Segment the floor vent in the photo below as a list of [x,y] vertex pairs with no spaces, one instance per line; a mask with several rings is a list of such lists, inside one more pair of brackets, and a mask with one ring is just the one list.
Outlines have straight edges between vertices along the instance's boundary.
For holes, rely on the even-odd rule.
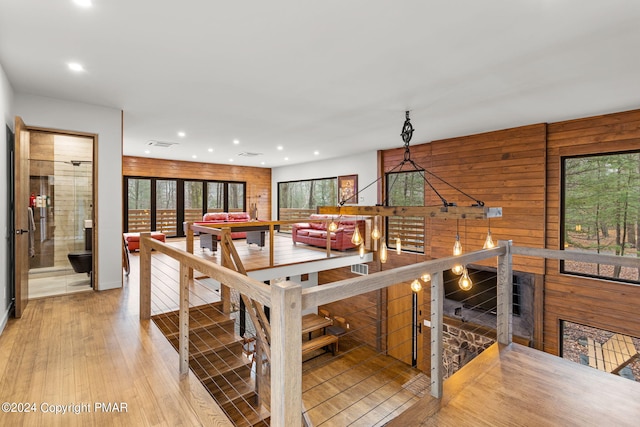
[[366,264],[354,264],[356,265],[351,265],[351,272],[355,274],[364,275],[368,275],[368,265]]

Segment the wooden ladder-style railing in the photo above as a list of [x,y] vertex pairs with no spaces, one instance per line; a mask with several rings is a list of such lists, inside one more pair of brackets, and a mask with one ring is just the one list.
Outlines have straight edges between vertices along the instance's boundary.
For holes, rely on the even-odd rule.
[[[271,351],[270,347],[271,339],[271,330],[269,321],[266,316],[262,304],[254,300],[249,298],[245,294],[240,294],[251,320],[255,327],[256,333],[255,353],[253,356],[256,367],[256,391],[260,402],[268,411],[270,408],[270,373]],[[221,244],[222,266],[240,273],[247,276],[247,272],[236,249],[231,236],[231,232],[230,228],[222,228]],[[223,303],[223,308],[230,311],[231,301],[230,288],[221,283],[221,288],[220,292]]]
[[[255,353],[253,356],[256,367],[256,392],[259,398],[259,403],[270,412],[271,394],[271,389],[270,385],[271,377],[270,373],[271,351],[271,328],[269,320],[266,315],[263,306],[259,302],[252,299],[241,293],[241,296],[251,320],[255,327],[256,331],[256,338]],[[230,228],[222,228],[221,242],[222,266],[238,272],[246,276],[248,275],[232,240]],[[313,425],[310,419],[307,415],[304,404],[302,402],[302,422],[303,427],[312,427]],[[223,302],[228,299],[230,307],[230,291],[228,287],[221,285],[221,298]]]

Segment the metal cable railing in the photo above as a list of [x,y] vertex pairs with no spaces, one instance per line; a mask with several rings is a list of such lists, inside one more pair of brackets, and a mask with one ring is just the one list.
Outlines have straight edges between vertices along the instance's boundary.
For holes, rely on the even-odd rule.
[[[511,270],[511,254],[549,258],[574,258],[582,255],[539,249],[513,247],[508,242],[501,242],[499,247],[458,256],[423,262],[382,272],[305,289],[291,282],[275,283],[269,288],[245,276],[240,277],[222,268],[181,254],[183,264],[199,270],[243,294],[255,299],[270,310],[272,323],[270,371],[271,375],[271,425],[288,425],[291,419],[304,419],[316,425],[382,425],[412,405],[422,395],[442,396],[442,382],[496,341],[505,344],[512,343],[514,332],[513,318],[527,315],[527,288],[518,273]],[[349,299],[411,281],[425,272],[431,272],[430,299],[419,299],[415,307],[397,310],[384,320],[386,327],[381,327],[380,306],[361,304],[348,309]],[[301,338],[302,311],[311,309],[331,311],[330,317],[339,328],[338,350],[334,355],[326,349],[301,356],[290,350],[316,337],[320,332]],[[478,290],[471,296],[460,296],[460,291],[448,287],[445,272],[461,262],[470,267],[476,262],[498,256],[498,269],[470,270],[470,276]],[[404,318],[411,318],[416,309],[430,319],[429,342],[414,344],[415,337],[405,331]],[[470,350],[453,368],[445,367],[445,333],[451,327],[458,330],[458,345]],[[615,334],[601,333],[587,340],[586,349],[592,341],[602,348]],[[428,348],[430,363],[415,360],[416,347]],[[619,262],[636,265],[632,262],[606,256],[597,258],[600,263]],[[158,273],[142,280],[156,281],[164,286],[164,276]],[[207,302],[190,291],[191,306]],[[142,238],[149,247],[160,248],[164,244]],[[290,388],[291,380],[299,375],[301,388]],[[397,304],[407,295],[387,299],[386,304]],[[158,296],[165,299],[175,295],[175,291],[162,291]],[[453,313],[447,314],[446,300],[454,300]],[[524,334],[530,345],[537,345],[535,337]],[[239,412],[246,409],[234,402],[234,406]],[[474,343],[463,344],[462,337]],[[343,307],[339,312],[331,307]],[[299,413],[290,409],[300,407]],[[633,337],[632,345],[639,346]],[[567,331],[575,325],[567,324]],[[287,377],[286,383],[278,380]],[[392,326],[397,319],[399,326]]]

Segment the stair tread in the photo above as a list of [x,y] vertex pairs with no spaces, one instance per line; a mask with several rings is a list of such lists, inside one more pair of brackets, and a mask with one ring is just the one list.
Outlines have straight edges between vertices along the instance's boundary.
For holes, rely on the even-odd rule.
[[239,399],[248,400],[255,398],[255,381],[250,375],[246,378],[242,378],[239,376],[225,376],[226,381],[205,381],[204,384],[217,402],[221,405],[231,401],[235,401]]
[[204,355],[200,355],[191,359],[190,364],[191,368],[202,381],[214,380],[218,377],[233,374],[241,379],[249,379],[251,375],[251,362],[245,355],[239,355],[231,357],[223,357],[215,352]]
[[[222,312],[222,309],[215,306],[206,305],[204,306],[191,307],[190,312],[190,317],[189,322],[191,330],[207,328],[211,326],[218,325],[232,327],[234,320],[229,315]],[[177,335],[179,332],[179,311],[173,311],[152,316],[152,319],[165,335]]]
[[266,409],[261,406],[254,406],[245,401],[238,402],[231,402],[221,406],[222,408],[233,422],[237,426],[269,426],[270,414]]
[[[190,324],[190,334],[201,333],[209,331],[212,333],[225,333],[223,332],[232,333],[234,326],[234,319],[229,319],[222,321],[213,321],[205,323]],[[164,333],[168,339],[179,338],[179,329],[170,331],[164,331]],[[175,325],[176,329],[179,325]]]
[[[189,336],[190,346],[190,355],[193,357],[206,354],[224,349],[224,348],[236,350],[242,352],[243,339],[236,334],[224,330],[214,331],[200,331]],[[176,335],[167,337],[174,347],[178,345],[179,337]]]

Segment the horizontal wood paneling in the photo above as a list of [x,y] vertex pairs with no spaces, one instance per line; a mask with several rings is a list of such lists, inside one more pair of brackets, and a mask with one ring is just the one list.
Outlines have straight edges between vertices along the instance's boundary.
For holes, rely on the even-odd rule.
[[[591,279],[570,275],[560,274],[558,261],[548,261],[545,273],[544,334],[545,350],[554,353],[559,352],[560,320],[566,320],[624,334],[640,337],[640,322],[637,322],[637,311],[640,306],[640,287],[603,280]],[[560,210],[561,206],[560,181],[561,156],[565,156],[627,151],[640,149],[640,110],[619,113],[548,124],[547,177],[546,195],[548,212],[546,220],[546,247],[552,249],[560,249]]]
[[246,182],[247,199],[246,212],[255,203],[258,209],[258,219],[271,220],[271,169],[230,165],[180,161],[165,160],[139,157],[123,156],[123,175],[128,176],[173,178],[207,180]]
[[[545,236],[545,186],[546,124],[528,126],[410,146],[412,159],[418,164],[468,194],[485,202],[487,206],[503,207],[503,218],[490,221],[494,240],[511,238],[515,244],[544,248]],[[456,231],[456,222],[449,220],[432,220],[428,223],[427,234],[431,244],[424,254],[434,258],[450,256]],[[460,221],[459,229],[465,252],[480,249],[485,241],[488,221]],[[469,205],[475,202],[435,178],[426,175],[439,193],[449,202],[454,202],[461,206]],[[544,261],[516,256],[514,263],[518,270],[542,274]],[[383,151],[383,168],[388,172],[404,158],[404,149]],[[426,204],[439,204],[441,199],[425,184]],[[405,166],[403,170],[411,170]]]

